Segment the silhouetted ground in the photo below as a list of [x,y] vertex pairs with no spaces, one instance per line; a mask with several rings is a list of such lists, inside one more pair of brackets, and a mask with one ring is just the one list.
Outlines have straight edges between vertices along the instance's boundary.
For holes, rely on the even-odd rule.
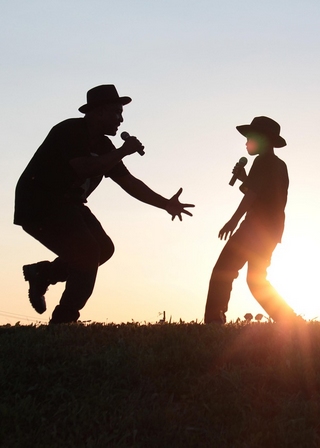
[[310,322],[291,328],[269,323],[229,324],[222,328],[194,323],[144,325],[133,323],[119,325],[79,324],[56,326],[0,326],[0,377],[1,391],[0,414],[0,447],[50,447],[162,447],[248,447],[253,448],[320,447],[320,322]]

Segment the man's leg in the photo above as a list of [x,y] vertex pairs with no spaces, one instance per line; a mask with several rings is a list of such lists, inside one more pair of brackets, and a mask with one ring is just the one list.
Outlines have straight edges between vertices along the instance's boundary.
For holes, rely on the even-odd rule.
[[82,207],[82,217],[85,223],[86,229],[85,233],[86,237],[82,239],[83,248],[80,248],[81,256],[76,256],[76,262],[69,261],[69,273],[65,290],[62,295],[59,305],[54,309],[50,323],[59,323],[72,322],[77,320],[79,316],[79,312],[85,305],[88,299],[91,295],[94,287],[98,267],[110,259],[114,252],[114,246],[111,240],[102,227],[100,223],[87,207]]
[[243,242],[242,233],[238,230],[228,241],[224,247],[213,269],[210,281],[206,304],[204,322],[206,323],[225,323],[225,314],[228,308],[233,280],[238,277],[239,270],[243,267],[247,260],[247,254]]
[[25,280],[29,282],[29,288],[28,295],[33,308],[41,315],[46,309],[46,304],[44,296],[49,286],[61,281],[66,281],[68,274],[68,265],[58,257],[53,262],[45,261],[23,266],[23,272]]
[[62,209],[49,221],[35,232],[29,227],[24,229],[37,239],[49,249],[58,255],[58,259],[67,266],[67,277],[66,288],[61,298],[60,303],[54,311],[51,322],[54,323],[59,323],[76,321],[79,316],[79,311],[85,304],[92,292],[95,282],[98,266],[103,263],[112,256],[114,249],[112,241],[105,233],[101,225],[87,207],[81,206],[74,206]]

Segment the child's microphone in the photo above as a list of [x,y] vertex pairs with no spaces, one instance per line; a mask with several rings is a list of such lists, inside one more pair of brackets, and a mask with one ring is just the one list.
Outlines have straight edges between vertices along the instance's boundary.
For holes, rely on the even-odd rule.
[[[239,169],[243,168],[247,163],[247,161],[248,161],[246,157],[241,157],[239,160],[238,164],[240,165]],[[232,177],[229,183],[229,185],[233,186],[238,177],[237,178],[238,173],[235,173]]]

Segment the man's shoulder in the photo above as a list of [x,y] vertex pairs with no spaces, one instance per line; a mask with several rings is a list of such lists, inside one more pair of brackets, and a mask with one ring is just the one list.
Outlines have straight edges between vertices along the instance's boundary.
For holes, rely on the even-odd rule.
[[77,145],[83,143],[87,140],[88,132],[86,124],[84,118],[70,118],[56,124],[50,131],[48,135],[43,144],[46,148],[49,146],[55,147],[59,144],[59,147],[69,147]]
[[51,129],[45,139],[36,152],[37,157],[49,157],[50,153],[54,157],[58,157],[58,154],[63,154],[64,157],[76,148],[83,146],[86,143],[88,134],[87,127],[83,118],[70,118],[60,122],[53,127]]
[[80,118],[69,118],[62,121],[55,125],[52,129],[53,132],[68,132],[77,130],[81,130],[86,128],[84,118],[78,117]]

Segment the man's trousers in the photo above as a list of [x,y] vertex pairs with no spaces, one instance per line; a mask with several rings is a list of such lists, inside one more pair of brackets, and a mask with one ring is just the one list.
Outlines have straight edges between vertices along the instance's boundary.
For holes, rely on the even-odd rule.
[[50,284],[54,284],[59,281],[66,281],[66,286],[59,303],[52,315],[52,323],[71,322],[76,320],[79,316],[79,310],[83,308],[92,293],[96,278],[98,267],[109,259],[114,254],[114,245],[103,229],[100,223],[86,206],[81,205],[63,205],[40,223],[24,225],[22,228],[58,256],[52,263],[47,263],[45,274]]

